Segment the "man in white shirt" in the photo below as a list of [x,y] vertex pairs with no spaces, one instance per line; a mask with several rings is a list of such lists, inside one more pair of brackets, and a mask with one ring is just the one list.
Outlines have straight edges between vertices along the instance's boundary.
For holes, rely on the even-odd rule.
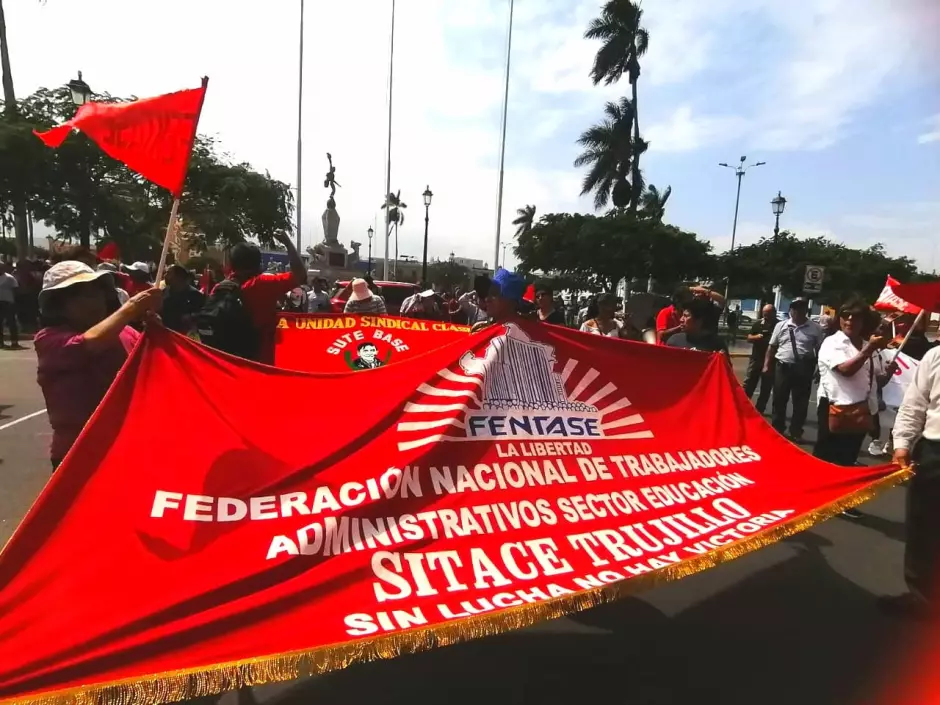
[[312,283],[312,291],[308,292],[307,297],[307,313],[315,314],[316,313],[329,313],[331,310],[331,303],[328,295],[323,288],[323,279],[315,278]]
[[804,299],[796,299],[790,303],[788,319],[779,323],[771,336],[765,359],[763,374],[774,376],[772,425],[782,435],[786,429],[786,413],[788,403],[792,396],[792,415],[790,421],[790,437],[795,442],[801,442],[803,435],[812,385],[817,363],[816,354],[825,336],[821,326],[807,318],[808,302]]
[[11,340],[11,349],[21,349],[18,340],[18,330],[17,315],[15,303],[15,295],[18,283],[15,277],[7,271],[7,266],[0,261],[0,348],[6,347],[3,337],[3,329],[5,324],[9,329]]
[[937,617],[940,606],[940,506],[940,348],[933,348],[925,354],[906,392],[898,412],[893,433],[895,462],[904,467],[914,464],[914,476],[908,488],[906,522],[905,577],[910,593],[883,600],[883,606],[894,614],[926,618]]

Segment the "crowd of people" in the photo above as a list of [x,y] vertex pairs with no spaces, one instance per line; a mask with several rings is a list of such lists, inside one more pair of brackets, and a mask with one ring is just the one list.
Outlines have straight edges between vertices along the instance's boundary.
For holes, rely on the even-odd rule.
[[[38,375],[53,432],[50,454],[53,471],[60,464],[139,339],[143,325],[158,314],[163,325],[225,352],[273,365],[276,319],[281,310],[325,313],[334,309],[325,280],[314,278],[308,285],[306,266],[288,237],[281,237],[291,265],[288,272],[263,272],[261,251],[251,244],[237,244],[228,253],[229,276],[216,284],[196,286],[194,273],[179,265],[168,266],[163,282],[153,282],[151,267],[141,261],[125,266],[99,261],[89,250],[75,249],[54,263],[21,263],[12,269],[0,264],[0,335],[5,326],[16,348],[20,325],[39,329],[34,338]],[[894,460],[905,465],[916,459],[919,468],[910,498],[907,576],[912,592],[891,603],[893,609],[923,614],[934,591],[933,561],[940,556],[940,349],[926,337],[926,318],[907,315],[883,316],[858,298],[845,302],[834,316],[811,321],[806,300],[796,298],[781,321],[772,305],[765,306],[745,337],[752,349],[742,387],[762,415],[770,402],[772,427],[796,443],[801,443],[815,387],[817,434],[813,452],[817,458],[842,466],[856,465],[866,437],[873,456],[888,453],[892,442],[882,443],[880,392],[897,369],[889,350],[906,338],[904,353],[922,362],[891,432]],[[728,355],[727,336],[736,337],[739,313],[726,311],[724,297],[704,286],[682,286],[655,318],[638,326],[611,293],[566,303],[544,284],[529,285],[523,277],[501,268],[493,277],[478,276],[469,291],[440,291],[418,284],[394,314],[466,324],[474,332],[490,325],[524,319],[578,328],[583,333]],[[352,280],[344,307],[346,313],[389,314],[381,288],[368,277]],[[728,332],[719,334],[719,322],[724,312]]]

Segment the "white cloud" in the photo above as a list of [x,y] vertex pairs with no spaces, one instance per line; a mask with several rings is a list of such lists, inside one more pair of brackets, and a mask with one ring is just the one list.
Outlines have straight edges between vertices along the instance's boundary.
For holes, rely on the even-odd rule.
[[924,121],[924,122],[930,126],[929,131],[919,135],[917,140],[919,144],[926,144],[940,141],[940,113],[939,113]]
[[[712,3],[696,3],[698,10],[681,13],[676,21],[664,21],[655,46],[663,46],[662,35],[677,42],[678,73],[686,77],[727,72],[729,60],[740,63],[734,75],[745,101],[738,103],[736,118],[701,111],[680,113],[649,126],[648,133],[670,135],[676,138],[653,144],[652,149],[691,150],[732,140],[766,150],[813,150],[828,147],[843,137],[859,110],[877,103],[888,89],[925,55],[920,45],[912,40],[918,30],[914,16],[900,12],[886,0],[818,0],[797,12],[781,12],[779,4],[759,2],[745,6],[720,0],[713,8]],[[765,28],[773,42],[765,48],[775,56],[774,61],[763,61],[759,44],[754,54],[720,52],[714,37],[733,20]],[[717,85],[704,81],[692,97],[707,100]],[[659,0],[665,7],[679,0]]]
[[707,145],[726,141],[738,134],[746,127],[746,122],[743,118],[732,116],[708,116],[695,119],[691,106],[686,104],[677,108],[666,122],[655,124],[644,130],[644,138],[649,141],[652,149],[665,152],[678,152],[695,150]]

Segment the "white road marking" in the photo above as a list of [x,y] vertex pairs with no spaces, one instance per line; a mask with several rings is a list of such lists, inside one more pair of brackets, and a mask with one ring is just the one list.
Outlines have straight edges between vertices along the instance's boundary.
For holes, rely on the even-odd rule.
[[38,411],[27,415],[9,422],[0,426],[0,432],[20,423],[40,415],[46,413],[46,409],[42,409]]

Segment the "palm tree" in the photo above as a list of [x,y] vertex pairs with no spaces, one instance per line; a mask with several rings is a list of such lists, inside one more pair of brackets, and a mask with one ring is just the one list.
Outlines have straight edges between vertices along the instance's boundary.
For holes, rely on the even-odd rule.
[[[18,113],[14,89],[6,30],[5,17],[1,0],[0,1],[0,70],[2,70],[2,83],[4,106],[4,110],[8,117],[15,117]],[[18,195],[13,198],[14,226],[18,259],[23,259],[27,256],[29,247],[26,204],[23,196]]]
[[632,89],[633,120],[633,137],[634,153],[632,162],[632,186],[630,208],[635,212],[642,194],[640,170],[640,157],[648,145],[641,140],[639,129],[637,84],[640,73],[639,58],[645,54],[648,48],[649,34],[641,25],[643,12],[638,3],[628,0],[609,0],[602,9],[600,17],[593,19],[585,34],[585,38],[602,40],[602,45],[596,55],[591,74],[594,85],[604,81],[607,86],[618,81],[626,73]]
[[394,276],[397,276],[398,246],[398,232],[399,226],[404,224],[404,213],[402,209],[407,208],[407,204],[400,200],[400,189],[396,194],[388,193],[385,202],[381,207],[388,210],[388,221],[390,230],[394,226],[395,240],[395,264],[393,268]]
[[631,175],[634,153],[631,132],[633,121],[633,107],[629,98],[623,97],[618,103],[608,102],[605,107],[605,120],[583,132],[577,142],[585,149],[574,162],[574,167],[591,166],[583,179],[581,196],[594,191],[594,205],[597,210],[604,208],[610,199],[616,208],[628,207],[632,201],[631,178],[638,178]]
[[517,218],[512,221],[512,224],[518,226],[515,235],[517,237],[529,232],[532,228],[536,211],[535,205],[527,205],[523,208],[517,209]]
[[646,217],[661,223],[664,216],[666,203],[671,195],[671,186],[667,186],[661,193],[655,185],[649,184],[641,197],[641,213]]

